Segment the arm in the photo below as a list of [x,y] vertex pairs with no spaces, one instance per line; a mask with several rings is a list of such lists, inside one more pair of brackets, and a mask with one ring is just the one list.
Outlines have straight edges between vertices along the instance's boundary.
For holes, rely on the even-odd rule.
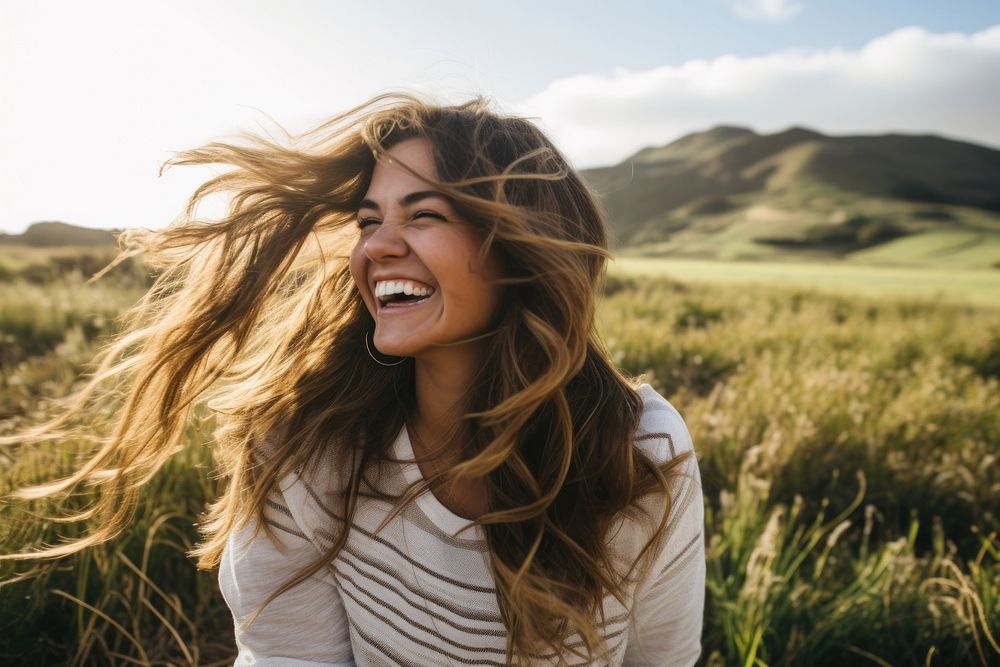
[[[669,667],[694,665],[700,655],[706,576],[703,498],[697,461],[693,452],[681,466],[682,475],[674,478],[673,501],[667,526],[667,539],[646,576],[637,586],[633,611],[633,619],[624,665],[653,665]],[[690,435],[680,415],[674,412],[669,421],[678,453],[692,449]]]
[[256,521],[231,535],[223,553],[219,576],[221,591],[234,616],[239,654],[235,665],[263,665],[269,667],[307,667],[324,666],[353,667],[354,663],[347,618],[336,582],[329,572],[321,570],[304,582],[280,595],[268,604],[249,627],[240,626],[271,593],[318,557],[319,552],[292,517],[268,507],[268,520],[275,534],[276,543],[262,530],[252,537]]

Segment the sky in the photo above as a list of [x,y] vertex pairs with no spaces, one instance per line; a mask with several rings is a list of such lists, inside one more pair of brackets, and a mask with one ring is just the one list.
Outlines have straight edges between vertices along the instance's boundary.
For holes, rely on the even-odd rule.
[[[297,133],[378,93],[404,89],[443,102],[459,102],[478,94],[492,98],[496,110],[534,118],[578,168],[616,164],[645,146],[660,145],[719,124],[740,125],[768,134],[797,124],[834,135],[894,132],[938,135],[1000,149],[1000,0],[701,0],[628,1],[312,0],[0,1],[0,232],[19,233],[34,221],[55,220],[96,228],[165,227],[180,213],[194,188],[217,172],[211,167],[174,167],[159,175],[160,167],[173,153],[248,131],[278,138],[282,128]],[[199,211],[206,217],[222,214],[219,204]]]

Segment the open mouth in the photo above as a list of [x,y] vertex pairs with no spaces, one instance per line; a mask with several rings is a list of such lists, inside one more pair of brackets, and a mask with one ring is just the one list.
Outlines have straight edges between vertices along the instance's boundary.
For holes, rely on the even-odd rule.
[[397,311],[416,307],[430,299],[437,290],[430,286],[412,281],[381,281],[375,285],[374,294],[379,306],[379,311]]
[[421,296],[415,295],[396,294],[385,297],[379,297],[377,300],[381,309],[390,310],[396,310],[410,308],[421,304],[429,300],[434,295],[433,294]]

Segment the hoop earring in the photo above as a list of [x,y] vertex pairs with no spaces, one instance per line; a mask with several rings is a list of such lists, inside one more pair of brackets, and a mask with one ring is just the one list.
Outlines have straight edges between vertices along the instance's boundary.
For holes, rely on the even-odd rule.
[[[366,330],[365,339],[365,347],[370,357],[377,363],[383,366],[395,366],[404,362],[408,357],[400,357],[399,360],[393,363],[387,363],[379,360],[372,351],[371,346],[369,343],[369,335]],[[372,340],[372,345],[373,343],[374,331],[371,332]],[[382,355],[389,358],[391,358],[391,355]]]

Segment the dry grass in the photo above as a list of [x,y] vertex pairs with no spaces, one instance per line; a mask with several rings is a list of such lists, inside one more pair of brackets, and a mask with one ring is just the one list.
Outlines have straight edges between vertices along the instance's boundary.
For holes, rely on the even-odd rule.
[[[996,536],[1000,506],[1000,391],[1000,310],[883,298],[873,301],[770,288],[680,284],[667,279],[612,277],[601,310],[601,328],[615,361],[632,373],[642,373],[686,415],[700,458],[707,504],[708,580],[704,665],[995,664],[1000,656],[1000,544]],[[214,491],[206,430],[190,428],[186,448],[151,481],[130,530],[111,543],[64,561],[32,567],[3,563],[0,576],[9,580],[0,591],[0,653],[10,664],[223,664],[233,654],[231,620],[218,592],[214,573],[198,573],[186,555],[197,535],[192,524]],[[49,398],[66,394],[120,311],[136,293],[54,284],[34,292],[19,283],[0,293],[0,328],[19,351],[0,370],[0,406],[9,414],[0,431],[36,416]],[[79,457],[75,442],[0,449],[0,492],[67,472]],[[51,503],[0,504],[0,534],[4,551],[26,543],[52,543],[81,529],[36,518],[59,509]],[[36,332],[46,332],[48,344],[28,354]],[[86,493],[67,500],[64,510],[85,507]]]

